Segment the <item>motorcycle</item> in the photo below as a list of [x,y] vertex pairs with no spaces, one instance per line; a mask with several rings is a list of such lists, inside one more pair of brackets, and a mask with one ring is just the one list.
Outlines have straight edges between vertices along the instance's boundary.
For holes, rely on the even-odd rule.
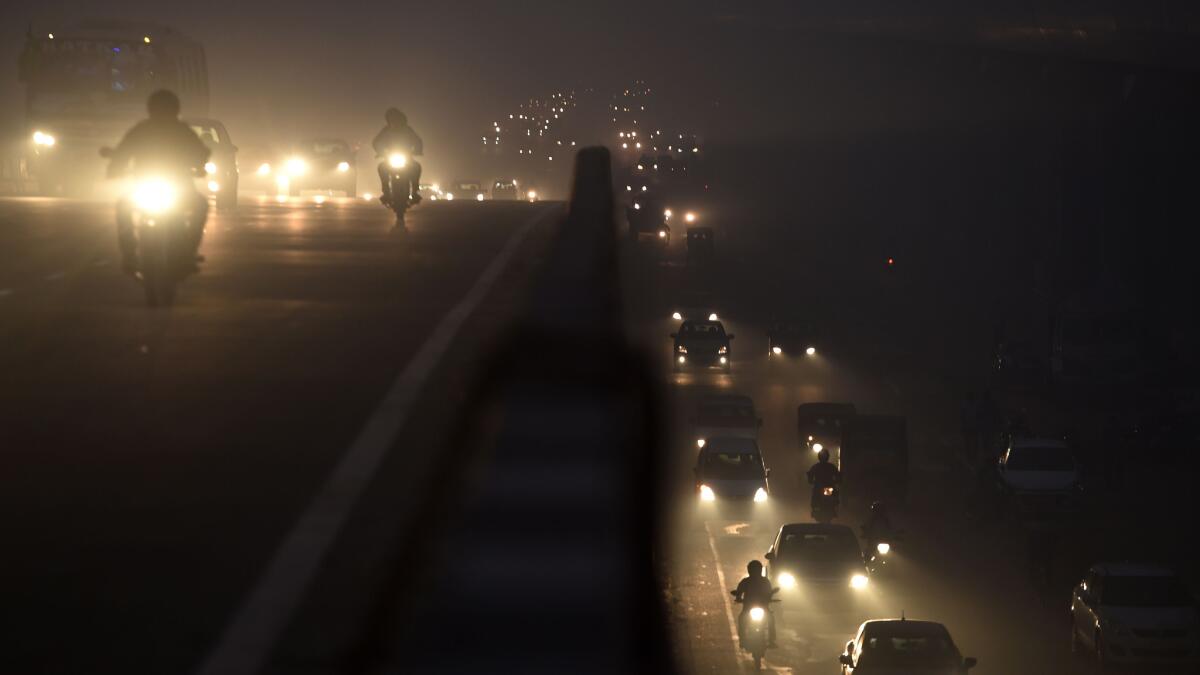
[[[412,204],[409,196],[411,169],[411,160],[405,152],[389,152],[385,159],[387,168],[388,192],[392,197],[388,206],[395,213],[396,219],[394,228],[398,230],[406,230],[405,214]],[[403,198],[396,197],[403,194]]]
[[898,538],[894,533],[883,533],[877,536],[869,536],[864,530],[864,537],[868,546],[866,557],[866,563],[871,577],[883,577],[888,575],[894,570],[891,562],[895,544]]
[[[742,627],[744,634],[740,636],[742,649],[750,652],[754,661],[755,671],[761,670],[762,659],[770,643],[770,627],[771,618],[769,608],[755,603],[749,609]],[[779,603],[778,599],[771,598],[770,603]],[[780,589],[774,588],[771,595],[778,593]],[[731,591],[731,594],[736,596],[736,591]],[[740,598],[737,602],[743,602]]]
[[[129,195],[123,198],[121,209],[127,208],[134,232],[138,265],[135,276],[143,286],[147,305],[151,307],[169,306],[173,303],[177,285],[196,269],[197,255],[195,246],[199,239],[192,228],[203,228],[204,222],[195,222],[199,219],[195,205],[199,198],[189,180],[177,178],[151,177],[137,177]],[[100,153],[103,158],[111,157],[112,149],[104,148]]]
[[812,499],[812,517],[816,522],[827,524],[833,521],[838,515],[837,510],[840,499],[840,492],[836,486],[826,486],[819,488],[814,488]]

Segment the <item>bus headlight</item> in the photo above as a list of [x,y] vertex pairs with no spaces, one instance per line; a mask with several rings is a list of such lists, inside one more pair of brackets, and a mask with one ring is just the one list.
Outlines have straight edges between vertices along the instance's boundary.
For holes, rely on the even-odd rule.
[[132,201],[135,207],[148,214],[159,214],[169,209],[175,204],[177,197],[177,190],[170,182],[160,179],[151,179],[139,183],[135,186],[132,196]]

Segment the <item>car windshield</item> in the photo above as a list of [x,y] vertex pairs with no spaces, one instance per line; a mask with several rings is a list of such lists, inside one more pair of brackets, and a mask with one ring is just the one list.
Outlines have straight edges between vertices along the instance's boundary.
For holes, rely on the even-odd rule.
[[755,422],[755,414],[752,406],[733,404],[701,404],[698,410],[698,420],[729,420],[742,422],[749,424]]
[[1190,606],[1193,601],[1182,581],[1177,576],[1106,576],[1103,581],[1101,604],[1110,606],[1129,607],[1181,607]]
[[692,338],[724,338],[725,334],[722,324],[713,323],[703,323],[685,322],[680,329],[680,335]]
[[720,480],[754,479],[763,477],[763,463],[760,455],[756,453],[741,453],[705,452],[702,459],[705,478]]
[[1022,447],[1011,449],[1005,462],[1006,469],[1016,471],[1073,471],[1076,465],[1069,449],[1060,447]]
[[955,667],[960,665],[961,657],[948,636],[932,634],[924,635],[882,635],[865,636],[860,662],[860,666],[883,667],[923,667],[938,668]]
[[822,562],[860,562],[862,554],[857,540],[852,532],[847,530],[829,533],[799,532],[785,532],[781,540],[778,555],[783,558],[800,559]]

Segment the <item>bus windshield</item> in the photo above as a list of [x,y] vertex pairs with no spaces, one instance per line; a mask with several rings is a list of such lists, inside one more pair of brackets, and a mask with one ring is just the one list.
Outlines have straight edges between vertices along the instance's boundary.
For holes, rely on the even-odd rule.
[[44,42],[34,57],[30,84],[38,90],[86,93],[107,92],[113,94],[132,94],[140,97],[148,93],[152,85],[158,60],[150,46],[139,47],[95,41],[64,41],[60,43]]

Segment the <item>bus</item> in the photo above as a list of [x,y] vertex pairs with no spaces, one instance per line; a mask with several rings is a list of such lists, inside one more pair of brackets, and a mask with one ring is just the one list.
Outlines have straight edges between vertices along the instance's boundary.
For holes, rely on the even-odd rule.
[[30,30],[18,62],[19,79],[25,88],[25,116],[30,170],[42,195],[88,195],[103,176],[99,148],[116,144],[127,129],[145,116],[145,100],[156,89],[170,89],[180,96],[185,116],[208,117],[209,87],[204,49],[199,43],[167,26],[136,22],[90,21],[63,28],[49,27],[36,33]]

